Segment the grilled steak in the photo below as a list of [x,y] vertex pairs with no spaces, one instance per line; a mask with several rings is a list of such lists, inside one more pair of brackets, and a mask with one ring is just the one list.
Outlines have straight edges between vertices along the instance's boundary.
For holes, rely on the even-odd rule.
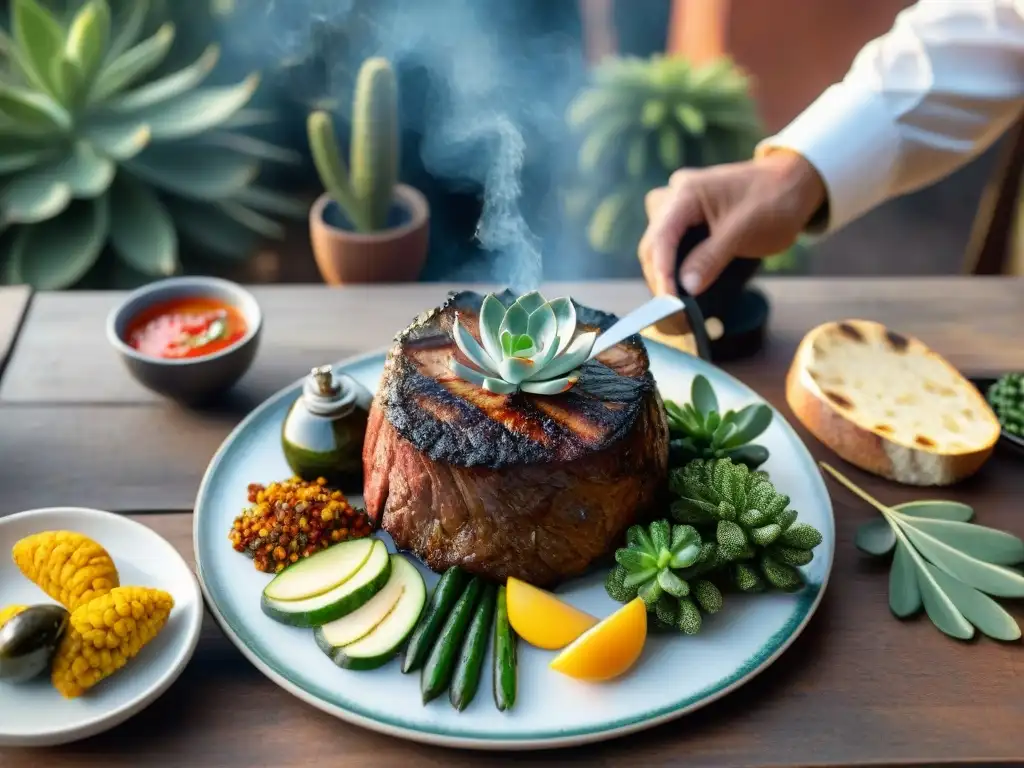
[[[366,510],[392,537],[398,547],[416,555],[436,572],[454,566],[501,581],[510,575],[543,587],[577,575],[617,545],[626,529],[653,503],[667,471],[668,429],[642,340],[634,335],[583,366],[580,380],[569,392],[555,396],[493,394],[455,376],[447,367],[452,355],[468,365],[451,336],[456,309],[461,323],[478,339],[477,315],[483,296],[466,291],[451,295],[443,306],[423,314],[394,340],[371,410],[363,454]],[[611,327],[616,317],[576,304],[578,333]],[[507,307],[516,298],[507,291],[498,297]]]

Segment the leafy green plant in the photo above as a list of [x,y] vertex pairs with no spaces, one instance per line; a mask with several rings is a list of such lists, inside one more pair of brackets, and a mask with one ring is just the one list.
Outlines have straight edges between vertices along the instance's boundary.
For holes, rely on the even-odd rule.
[[695,526],[704,541],[714,544],[715,550],[706,554],[702,559],[709,569],[725,568],[735,586],[742,591],[761,591],[769,586],[784,591],[801,590],[805,582],[800,568],[813,560],[813,549],[822,542],[821,532],[807,523],[797,522],[798,512],[789,508],[790,498],[777,491],[765,472],[755,470],[726,458],[708,460],[697,459],[682,467],[670,471],[669,488],[678,498],[671,504],[671,515],[677,522]]
[[552,395],[569,390],[579,378],[579,367],[588,359],[597,337],[596,332],[585,332],[574,338],[576,323],[576,308],[568,297],[548,301],[537,291],[522,295],[507,308],[493,293],[485,296],[479,312],[478,323],[482,347],[456,318],[452,333],[459,349],[477,368],[464,365],[453,357],[450,364],[452,372],[461,378],[498,394],[509,394],[519,390],[539,395]]
[[922,609],[939,630],[952,637],[965,640],[973,638],[976,629],[993,639],[1011,641],[1021,638],[1021,631],[1014,619],[992,597],[1024,598],[1024,574],[1011,566],[1024,562],[1024,541],[1010,533],[970,523],[974,513],[970,506],[957,502],[940,500],[923,500],[892,506],[884,505],[826,463],[821,463],[822,467],[845,487],[880,512],[882,516],[863,524],[856,533],[855,545],[865,553],[879,557],[893,554],[889,582],[889,603],[892,613],[901,619],[912,616]]
[[108,251],[133,273],[151,278],[181,271],[179,235],[206,253],[237,259],[246,256],[256,236],[282,237],[284,228],[267,214],[304,216],[302,205],[253,184],[263,161],[294,162],[299,155],[246,135],[238,130],[266,120],[268,116],[245,109],[260,80],[256,73],[233,85],[199,87],[213,71],[220,52],[215,44],[185,68],[147,80],[165,59],[176,36],[174,24],[165,23],[152,35],[142,38],[150,4],[144,0],[121,4],[124,12],[114,19],[105,0],[89,0],[64,20],[36,0],[12,0],[10,32],[0,35],[7,64],[0,81],[0,228],[4,232],[3,280],[10,283],[26,282],[40,289],[60,289],[77,285]]
[[684,166],[699,167],[749,158],[763,132],[746,76],[726,58],[700,67],[683,58],[658,56],[645,59],[631,57],[607,58],[594,68],[592,83],[573,100],[566,115],[570,130],[582,138],[578,154],[578,181],[566,196],[567,214],[585,223],[589,245],[600,254],[614,254],[635,250],[646,223],[643,199],[648,189],[665,184],[672,172]]
[[324,187],[354,227],[361,232],[377,232],[387,227],[398,177],[399,151],[396,78],[390,63],[385,59],[377,57],[366,60],[359,71],[353,105],[351,145],[349,155],[350,173],[339,151],[333,121],[326,110],[313,111],[308,120],[309,142],[314,161]]
[[673,526],[666,520],[651,522],[648,529],[641,525],[630,526],[626,535],[627,546],[615,551],[616,567],[609,573],[605,584],[606,590],[613,599],[625,603],[639,596],[644,602],[648,611],[655,614],[655,624],[661,628],[678,630],[688,634],[696,634],[702,626],[702,613],[713,614],[722,609],[723,597],[717,586],[709,580],[695,577],[694,566],[700,563],[702,554],[707,552],[696,529],[688,525]]
[[696,375],[691,386],[691,402],[681,405],[666,399],[665,405],[670,431],[670,448],[673,464],[684,464],[694,459],[727,458],[755,469],[764,463],[770,456],[766,447],[750,443],[768,428],[772,420],[772,411],[766,404],[751,404],[737,412],[731,410],[721,413],[715,392],[705,376]]
[[989,388],[986,394],[986,398],[996,414],[1003,430],[1019,437],[1024,437],[1024,373],[1008,373],[998,378]]

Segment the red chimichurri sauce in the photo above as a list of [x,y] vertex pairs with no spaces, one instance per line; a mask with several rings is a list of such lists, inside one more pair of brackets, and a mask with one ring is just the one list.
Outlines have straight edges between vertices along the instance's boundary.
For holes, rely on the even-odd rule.
[[237,308],[215,299],[197,297],[174,300],[154,305],[139,313],[129,324],[127,331],[127,343],[142,354],[153,357],[168,359],[194,358],[212,354],[232,345],[244,337],[247,331],[246,321]]

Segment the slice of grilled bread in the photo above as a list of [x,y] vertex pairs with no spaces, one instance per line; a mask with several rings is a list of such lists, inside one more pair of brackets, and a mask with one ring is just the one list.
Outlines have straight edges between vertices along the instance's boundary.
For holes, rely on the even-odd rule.
[[952,484],[975,473],[990,456],[1001,432],[998,420],[980,392],[944,359],[919,340],[898,334],[877,322],[853,319],[823,324],[810,331],[800,343],[787,376],[786,395],[789,406],[804,426],[839,456],[862,469],[909,485],[932,486]]

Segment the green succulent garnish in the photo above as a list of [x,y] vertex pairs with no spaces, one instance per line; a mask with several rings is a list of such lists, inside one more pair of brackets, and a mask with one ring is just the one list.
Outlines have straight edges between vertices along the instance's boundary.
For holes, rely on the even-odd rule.
[[691,402],[680,405],[670,400],[664,401],[670,429],[670,449],[674,463],[683,464],[694,459],[727,458],[755,469],[769,459],[769,451],[764,447],[750,442],[763,433],[772,422],[772,411],[767,405],[760,403],[751,404],[738,411],[721,412],[717,398],[708,380],[702,375],[696,375],[691,385]]
[[814,548],[822,542],[822,534],[811,525],[797,521],[797,512],[789,508],[790,498],[777,491],[765,472],[723,458],[710,460],[694,460],[684,467],[670,471],[670,489],[678,498],[671,506],[672,517],[680,523],[693,525],[713,549],[704,560],[728,571],[735,586],[742,591],[760,591],[768,587],[789,591],[799,590],[805,583],[799,567],[811,563]]
[[481,304],[478,320],[480,343],[460,323],[457,313],[452,333],[457,346],[475,368],[464,365],[453,357],[450,366],[453,373],[465,380],[497,394],[510,394],[520,390],[537,395],[551,395],[564,392],[574,386],[580,375],[579,367],[589,358],[597,336],[596,332],[584,332],[575,337],[576,311],[571,299],[564,297],[548,301],[537,291],[522,296],[506,308],[494,294],[488,294]]
[[722,606],[722,594],[712,582],[697,577],[703,557],[710,551],[702,545],[700,534],[690,525],[671,525],[666,519],[652,522],[647,528],[641,525],[630,526],[626,533],[627,547],[618,549],[615,554],[617,565],[608,575],[605,585],[606,591],[614,599],[625,604],[639,596],[644,602],[649,612],[655,614],[655,623],[663,628],[673,628],[688,634],[697,634],[702,624],[701,613],[716,613]]
[[990,386],[986,394],[986,398],[996,414],[1003,430],[1008,433],[1020,437],[1024,437],[1024,373],[1010,373],[1002,376]]
[[959,502],[940,500],[920,500],[890,507],[883,504],[827,464],[821,463],[822,467],[845,487],[875,508],[882,516],[860,526],[855,537],[856,546],[865,553],[879,557],[893,554],[889,583],[889,606],[895,616],[905,618],[918,613],[922,608],[935,626],[945,634],[963,640],[973,638],[976,629],[993,639],[1015,642],[1022,632],[1014,619],[992,597],[1024,598],[1024,574],[1012,567],[1024,561],[1024,541],[1009,533],[971,523],[973,509]]

